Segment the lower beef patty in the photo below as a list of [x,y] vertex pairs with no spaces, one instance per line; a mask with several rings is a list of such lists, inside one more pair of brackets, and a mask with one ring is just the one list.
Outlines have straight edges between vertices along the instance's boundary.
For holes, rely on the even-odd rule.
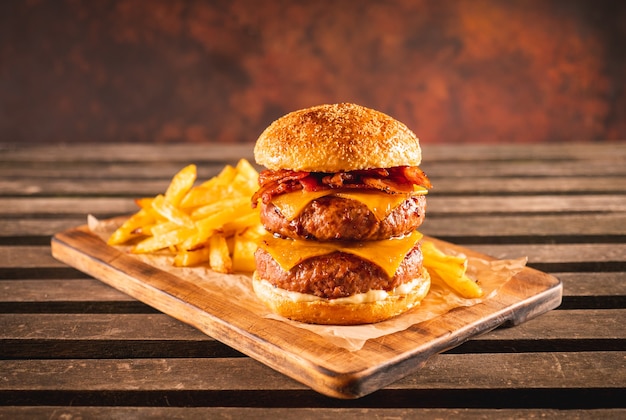
[[255,255],[257,273],[259,277],[282,289],[331,299],[345,297],[358,293],[364,293],[370,290],[391,290],[404,283],[410,282],[421,275],[422,264],[423,260],[419,243],[407,255],[391,279],[378,265],[350,254],[338,252],[308,259],[297,265],[289,271],[284,271],[269,253],[263,249],[258,248]]
[[410,197],[394,210],[383,220],[378,220],[372,212],[362,203],[349,199],[333,196],[325,196],[310,202],[295,219],[290,221],[285,218],[276,206],[270,203],[261,207],[261,221],[267,230],[285,237],[305,239],[314,239],[322,241],[331,240],[379,240],[402,235],[412,232],[422,224],[425,215],[426,199],[423,195]]

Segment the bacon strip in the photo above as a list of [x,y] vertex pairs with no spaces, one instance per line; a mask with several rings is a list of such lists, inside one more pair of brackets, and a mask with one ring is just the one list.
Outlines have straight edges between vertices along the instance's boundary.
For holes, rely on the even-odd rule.
[[284,170],[272,171],[268,170],[262,171],[259,175],[260,189],[252,196],[252,206],[256,207],[259,199],[266,204],[270,202],[274,196],[298,190],[311,191],[340,188],[349,189],[367,189],[380,190],[390,193],[404,193],[412,191],[415,184],[427,188],[432,188],[430,181],[423,171],[418,167],[401,166],[387,169],[383,168],[333,173],[324,173]]
[[429,189],[432,188],[432,184],[426,175],[419,167],[415,166],[404,166],[402,167],[398,167],[404,177],[410,182],[416,185],[422,186]]

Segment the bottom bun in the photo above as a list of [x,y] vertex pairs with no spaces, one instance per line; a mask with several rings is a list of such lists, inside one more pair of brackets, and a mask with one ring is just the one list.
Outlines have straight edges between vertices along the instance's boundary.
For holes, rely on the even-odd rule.
[[430,277],[426,269],[422,269],[420,277],[414,280],[415,286],[406,294],[386,294],[384,298],[372,301],[360,302],[350,301],[350,298],[332,299],[319,298],[311,295],[303,295],[281,289],[262,279],[255,272],[253,276],[253,287],[257,296],[275,313],[295,321],[314,324],[335,325],[355,325],[379,322],[401,314],[419,304],[427,294],[430,288]]

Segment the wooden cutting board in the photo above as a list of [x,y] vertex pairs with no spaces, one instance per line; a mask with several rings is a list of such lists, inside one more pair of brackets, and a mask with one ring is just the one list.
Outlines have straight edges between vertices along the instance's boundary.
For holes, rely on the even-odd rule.
[[[317,334],[284,322],[263,317],[231,296],[203,289],[181,276],[166,272],[107,245],[85,225],[53,235],[51,246],[54,257],[159,310],[198,329],[216,339],[327,396],[346,399],[364,396],[396,381],[420,368],[429,357],[463,343],[472,337],[489,331],[501,325],[516,325],[556,307],[561,303],[562,285],[558,279],[545,273],[526,267],[505,284],[496,296],[474,306],[457,308],[433,319],[412,326],[405,330],[378,338],[368,340],[360,350],[350,351],[330,343]],[[428,238],[440,246],[448,247],[468,255],[488,260],[492,258],[455,245]]]

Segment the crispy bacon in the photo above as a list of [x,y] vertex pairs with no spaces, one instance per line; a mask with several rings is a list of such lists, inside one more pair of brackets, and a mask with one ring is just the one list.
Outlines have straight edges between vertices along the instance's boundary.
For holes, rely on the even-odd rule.
[[423,171],[418,167],[401,166],[392,168],[378,168],[363,170],[333,173],[323,173],[287,170],[285,169],[276,171],[264,170],[259,175],[260,189],[252,196],[252,204],[255,208],[260,198],[266,204],[270,202],[274,196],[298,190],[313,191],[342,188],[347,189],[371,189],[380,190],[390,193],[404,193],[412,191],[415,184],[427,188],[432,188],[430,181]]
[[340,188],[346,184],[351,182],[355,180],[356,176],[353,172],[340,172],[325,176],[322,179],[322,184],[327,185],[332,188]]
[[259,172],[259,184],[262,186],[268,183],[277,181],[282,182],[301,179],[309,175],[311,172],[299,171],[294,171],[285,169],[281,169],[276,171],[266,170]]
[[432,184],[426,175],[419,167],[415,166],[403,166],[398,168],[404,177],[410,182],[416,185],[422,186],[426,188],[432,188]]
[[380,190],[391,193],[407,193],[413,191],[413,184],[404,182],[405,183],[400,183],[390,179],[373,178],[369,177],[364,177],[363,180],[365,185],[370,188]]

